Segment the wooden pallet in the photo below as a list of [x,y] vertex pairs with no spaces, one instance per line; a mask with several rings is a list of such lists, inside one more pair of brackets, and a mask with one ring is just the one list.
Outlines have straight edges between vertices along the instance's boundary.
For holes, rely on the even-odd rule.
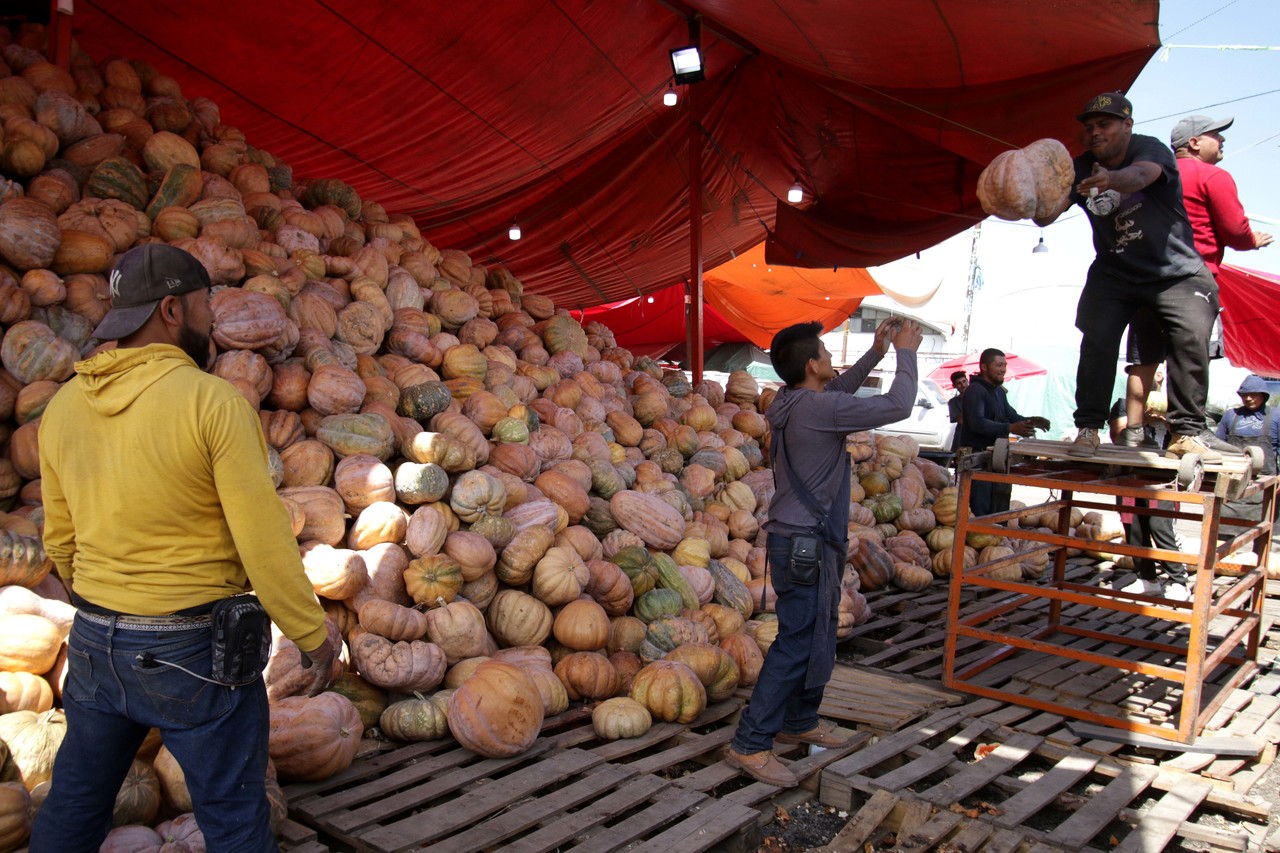
[[968,700],[959,694],[936,686],[911,681],[901,676],[888,675],[866,667],[837,664],[826,688],[819,712],[821,716],[855,725],[877,732],[892,732],[941,707],[960,704]]
[[[292,818],[359,851],[405,851],[430,846],[432,850],[609,851],[620,849],[693,853],[711,848],[753,850],[759,842],[759,829],[780,789],[748,780],[722,760],[723,749],[732,737],[740,699],[714,704],[690,726],[660,722],[641,738],[602,742],[586,721],[540,737],[528,751],[506,759],[484,759],[448,740],[415,744],[368,756],[326,781],[286,787]],[[848,748],[805,755],[799,746],[778,753],[816,791],[820,769],[866,742],[871,735],[863,733]]]
[[[850,812],[880,792],[892,794],[921,817],[916,825],[928,828],[915,849],[927,850],[961,831],[965,818],[987,824],[993,837],[995,830],[1016,831],[1026,842],[1069,850],[1085,849],[1092,843],[1109,850],[1112,836],[1119,840],[1119,849],[1159,849],[1175,836],[1207,841],[1223,848],[1245,850],[1248,834],[1220,832],[1190,823],[1188,819],[1216,794],[1212,782],[1185,777],[1174,784],[1155,767],[1121,763],[1107,757],[1051,743],[1041,735],[1013,730],[986,719],[966,715],[964,708],[940,710],[928,719],[831,764],[822,774],[821,801]],[[968,829],[970,838],[981,831]]]

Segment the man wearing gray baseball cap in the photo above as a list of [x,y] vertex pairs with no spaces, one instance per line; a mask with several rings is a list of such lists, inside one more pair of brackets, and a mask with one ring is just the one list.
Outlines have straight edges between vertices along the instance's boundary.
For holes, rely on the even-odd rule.
[[1253,231],[1238,196],[1236,184],[1230,174],[1216,165],[1222,160],[1225,142],[1222,133],[1233,125],[1233,117],[1217,119],[1202,115],[1191,115],[1178,120],[1171,133],[1170,144],[1174,151],[1182,181],[1184,205],[1194,233],[1195,246],[1213,275],[1217,277],[1226,246],[1239,251],[1258,249],[1270,244],[1274,240],[1270,234]]

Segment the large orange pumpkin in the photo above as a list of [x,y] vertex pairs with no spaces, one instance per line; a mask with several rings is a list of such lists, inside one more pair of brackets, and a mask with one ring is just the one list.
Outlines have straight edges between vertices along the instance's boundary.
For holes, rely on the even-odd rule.
[[518,754],[528,749],[536,739],[544,718],[544,710],[542,696],[533,681],[518,667],[499,661],[488,661],[477,668],[471,677],[453,693],[449,700],[447,716],[450,730],[463,746],[481,755],[492,758],[500,758]]
[[363,732],[360,715],[350,700],[338,693],[326,692],[314,697],[287,697],[272,704],[270,708],[269,754],[281,779],[291,781],[315,781],[327,778],[351,765],[358,750]]

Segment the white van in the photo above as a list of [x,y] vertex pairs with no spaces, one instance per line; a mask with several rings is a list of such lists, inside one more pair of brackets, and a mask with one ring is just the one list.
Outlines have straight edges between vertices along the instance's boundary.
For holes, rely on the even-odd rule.
[[[932,455],[950,454],[956,425],[950,422],[947,397],[938,384],[931,379],[921,377],[918,382],[916,399],[910,417],[874,430],[878,434],[910,436],[917,441],[922,452]],[[894,380],[894,373],[874,369],[858,390],[855,396],[866,397],[883,394]]]

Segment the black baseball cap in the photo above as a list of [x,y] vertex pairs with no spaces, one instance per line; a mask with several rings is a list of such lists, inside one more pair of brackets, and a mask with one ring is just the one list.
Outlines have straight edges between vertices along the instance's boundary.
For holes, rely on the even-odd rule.
[[109,284],[112,307],[94,330],[93,336],[101,340],[117,340],[133,333],[144,325],[165,296],[182,294],[211,288],[211,280],[203,265],[190,253],[164,243],[149,243],[129,249],[120,257],[110,273]]
[[1107,114],[1123,118],[1132,118],[1132,103],[1121,92],[1106,92],[1097,95],[1089,101],[1082,112],[1076,117],[1078,121],[1084,121],[1090,114]]

